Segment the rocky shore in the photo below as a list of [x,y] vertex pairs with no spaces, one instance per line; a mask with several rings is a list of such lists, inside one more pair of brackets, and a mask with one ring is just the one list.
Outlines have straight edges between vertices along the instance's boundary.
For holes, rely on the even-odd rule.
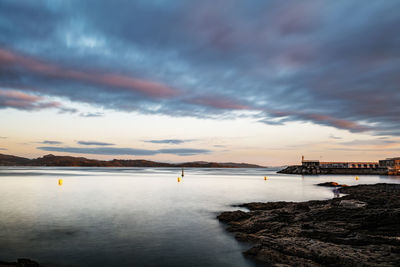
[[217,217],[220,221],[228,224],[227,230],[235,233],[235,237],[241,241],[251,242],[254,246],[243,253],[270,266],[399,266],[400,260],[400,184],[377,184],[375,185],[339,186],[339,191],[347,195],[329,200],[301,202],[300,203],[288,202],[252,203],[241,205],[251,210],[247,212],[239,211],[224,212]]
[[32,260],[28,259],[20,258],[22,259],[19,259],[15,262],[10,262],[0,261],[0,267],[40,267],[42,266],[38,263]]
[[285,168],[285,169],[278,171],[278,173],[291,174],[309,175],[328,174],[332,175],[336,174],[340,175],[344,174],[355,175],[388,175],[388,170],[385,168],[322,168],[318,166],[307,166],[297,165],[293,165]]

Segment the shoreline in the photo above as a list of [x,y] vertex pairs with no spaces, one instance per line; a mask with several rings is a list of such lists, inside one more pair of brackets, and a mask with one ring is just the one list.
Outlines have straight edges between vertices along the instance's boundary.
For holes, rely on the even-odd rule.
[[253,247],[242,253],[247,256],[256,260],[274,266],[294,265],[299,266],[396,266],[400,260],[400,184],[377,184],[373,185],[342,186],[338,189],[344,196],[327,200],[314,200],[303,202],[284,202],[248,203],[239,206],[248,208],[249,212],[239,211],[223,212],[216,217],[228,226],[226,231],[233,232],[237,240],[251,243]]

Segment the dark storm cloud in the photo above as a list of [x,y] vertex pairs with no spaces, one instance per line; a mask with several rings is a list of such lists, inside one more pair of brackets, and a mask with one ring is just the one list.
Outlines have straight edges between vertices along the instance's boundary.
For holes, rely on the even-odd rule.
[[145,140],[144,142],[159,144],[181,144],[187,142],[191,142],[195,140],[191,139],[164,139],[162,140]]
[[85,154],[108,155],[121,155],[144,156],[150,156],[158,154],[170,154],[182,156],[186,156],[211,153],[211,150],[201,149],[182,148],[172,149],[146,150],[146,149],[123,148],[111,147],[95,147],[91,148],[73,147],[37,147],[37,149],[45,151],[58,152]]
[[85,145],[90,145],[105,146],[111,146],[115,144],[103,142],[91,141],[77,141],[78,144]]
[[[229,0],[213,1],[98,1],[22,1],[2,0],[0,7],[0,87],[31,95],[64,97],[72,101],[86,103],[109,109],[175,116],[188,116],[218,118],[234,118],[238,113],[248,110],[258,113],[257,118],[266,124],[281,125],[291,121],[304,121],[356,132],[371,132],[376,135],[400,135],[400,43],[398,26],[400,22],[400,2],[395,0],[377,1],[366,4],[364,0],[348,1],[233,1]],[[0,107],[34,110],[46,108],[55,103],[33,100],[2,100],[0,95]]]

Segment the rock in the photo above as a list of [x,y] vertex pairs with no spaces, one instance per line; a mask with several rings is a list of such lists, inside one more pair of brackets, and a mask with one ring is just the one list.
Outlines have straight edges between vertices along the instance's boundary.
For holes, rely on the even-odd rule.
[[326,182],[324,183],[320,183],[316,185],[319,186],[332,187],[336,187],[340,186],[338,183],[334,182]]
[[240,205],[241,207],[245,207],[251,210],[267,210],[281,208],[287,206],[287,203],[289,202],[285,202],[281,201],[282,202],[272,202],[266,203],[256,202]]
[[343,184],[339,184],[336,182],[327,182],[323,183],[316,184],[317,186],[332,187],[346,187],[349,185]]
[[21,258],[22,259],[18,259],[17,262],[8,262],[0,261],[0,267],[40,267],[42,266],[38,263],[34,261],[29,259]]
[[218,216],[217,217],[220,221],[225,222],[238,221],[249,218],[251,216],[247,213],[239,210],[238,211],[228,212],[224,212],[222,213]]
[[270,266],[399,266],[400,258],[400,184],[378,184],[343,187],[339,189],[342,193],[349,194],[344,197],[321,201],[311,201],[298,203],[288,202],[254,203],[244,204],[251,212],[238,211],[226,213],[221,217],[229,226],[228,230],[235,232],[235,236],[238,240],[251,242],[255,245],[243,254],[263,262]]
[[343,200],[339,203],[341,207],[353,209],[359,208],[363,208],[367,206],[367,203],[361,201],[353,200]]

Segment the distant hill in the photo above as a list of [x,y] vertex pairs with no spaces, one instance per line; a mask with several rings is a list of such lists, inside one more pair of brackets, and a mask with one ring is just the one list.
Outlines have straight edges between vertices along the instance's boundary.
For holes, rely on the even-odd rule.
[[0,154],[0,165],[3,166],[10,166],[19,165],[17,166],[25,165],[30,164],[28,163],[32,160],[26,158],[9,155]]
[[0,166],[51,166],[74,167],[186,167],[209,168],[263,168],[263,166],[243,163],[226,163],[206,162],[202,161],[181,163],[175,164],[165,163],[143,160],[123,160],[115,159],[108,161],[89,159],[83,157],[61,156],[57,156],[50,154],[35,159],[31,159],[9,155],[0,154]]

